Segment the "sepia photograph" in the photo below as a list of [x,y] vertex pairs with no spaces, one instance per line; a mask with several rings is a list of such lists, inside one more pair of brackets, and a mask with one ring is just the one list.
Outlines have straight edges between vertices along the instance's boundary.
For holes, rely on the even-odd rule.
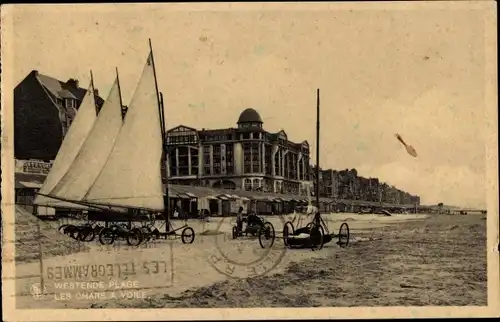
[[498,243],[498,136],[496,8],[494,1],[407,2],[70,4],[58,5],[1,5],[2,214],[2,267],[3,309],[6,321],[274,319],[281,318],[470,317],[499,316]]

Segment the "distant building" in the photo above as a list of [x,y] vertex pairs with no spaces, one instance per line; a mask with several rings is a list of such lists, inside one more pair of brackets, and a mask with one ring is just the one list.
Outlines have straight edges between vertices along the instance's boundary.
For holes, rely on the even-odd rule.
[[[35,159],[48,161],[54,160],[64,137],[75,116],[87,89],[79,86],[78,80],[73,79],[63,82],[49,76],[43,75],[34,69],[14,88],[14,153],[16,159]],[[104,102],[96,89],[97,112]]]
[[[355,200],[373,202],[380,202],[393,204],[416,205],[420,205],[420,197],[409,194],[385,183],[381,183],[378,178],[365,178],[357,175],[356,169],[335,170],[331,169],[326,170],[320,169],[319,186],[320,197],[331,198],[337,200],[341,199],[346,200]],[[313,192],[315,192],[316,180],[315,181],[316,171],[316,167],[313,165],[312,170],[313,183],[314,187]]]
[[182,125],[170,129],[167,133],[166,143],[168,148],[169,176],[169,182],[176,184],[208,186],[214,188],[236,189],[238,190],[272,192],[288,194],[305,195],[311,190],[311,177],[309,171],[310,149],[307,141],[296,143],[289,140],[284,130],[274,133],[267,132],[263,127],[263,122],[257,111],[253,109],[246,109],[241,114],[237,122],[237,128],[214,129],[210,130],[205,129],[199,130]]

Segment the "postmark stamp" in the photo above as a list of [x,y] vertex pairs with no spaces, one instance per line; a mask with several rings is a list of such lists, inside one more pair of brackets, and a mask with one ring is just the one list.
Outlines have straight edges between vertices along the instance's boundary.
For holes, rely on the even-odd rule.
[[[244,235],[237,239],[230,238],[231,234],[226,232],[228,227],[231,232],[234,222],[233,217],[226,217],[221,219],[217,227],[217,232],[222,232],[214,237],[214,247],[211,248],[207,257],[207,262],[218,272],[230,278],[236,278],[260,276],[268,273],[277,267],[283,259],[286,253],[286,249],[275,231],[275,241],[269,247],[263,248],[259,245],[258,232],[253,236],[248,237]],[[285,218],[282,216],[275,216],[272,221],[282,227],[285,223]]]

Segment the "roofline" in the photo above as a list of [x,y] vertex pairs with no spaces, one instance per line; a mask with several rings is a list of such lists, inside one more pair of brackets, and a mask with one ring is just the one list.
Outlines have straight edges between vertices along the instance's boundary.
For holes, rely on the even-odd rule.
[[49,99],[52,103],[57,109],[60,113],[61,112],[61,108],[60,107],[53,99],[47,88],[46,88],[38,77],[38,74],[34,76],[37,82],[42,88],[45,93],[48,97]]

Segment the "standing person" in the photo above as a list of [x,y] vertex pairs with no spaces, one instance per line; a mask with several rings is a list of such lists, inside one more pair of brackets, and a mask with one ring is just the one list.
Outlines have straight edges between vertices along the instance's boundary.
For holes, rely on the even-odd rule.
[[237,215],[237,228],[240,233],[242,231],[243,221],[243,207],[240,206]]
[[188,217],[189,215],[186,211],[181,208],[179,212],[180,218],[184,220],[184,223],[187,224]]

